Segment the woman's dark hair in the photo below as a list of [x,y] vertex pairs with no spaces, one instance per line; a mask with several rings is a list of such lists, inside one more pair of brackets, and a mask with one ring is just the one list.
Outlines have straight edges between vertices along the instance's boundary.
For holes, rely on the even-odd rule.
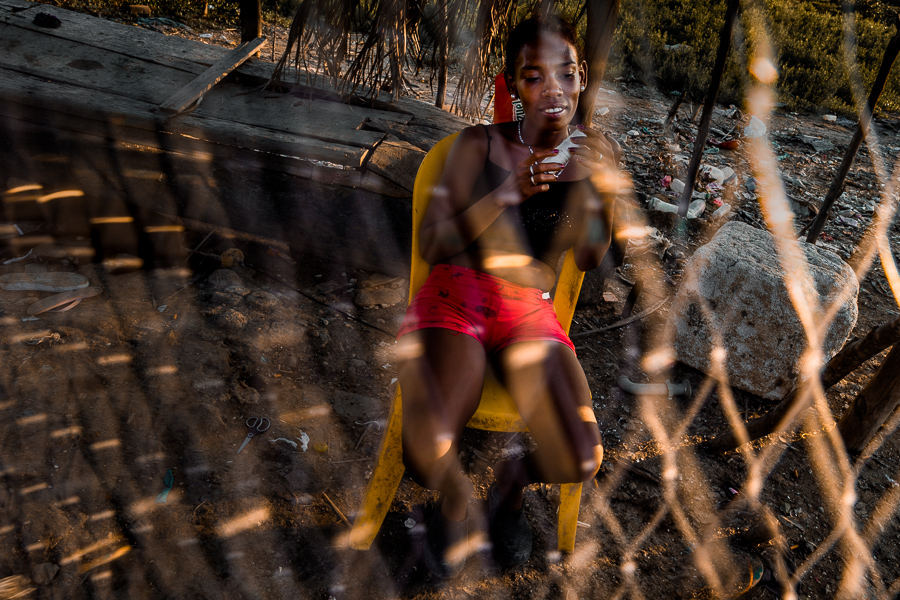
[[505,49],[505,70],[510,77],[514,77],[516,60],[523,47],[536,41],[543,34],[557,35],[574,47],[579,58],[582,53],[574,27],[568,21],[557,15],[549,15],[545,17],[533,16],[518,24],[509,35]]

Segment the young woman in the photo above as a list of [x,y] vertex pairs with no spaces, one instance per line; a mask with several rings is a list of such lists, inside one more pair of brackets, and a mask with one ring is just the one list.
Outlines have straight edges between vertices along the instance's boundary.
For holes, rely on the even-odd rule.
[[[428,524],[425,555],[427,565],[438,577],[452,576],[461,568],[465,553],[446,551],[466,537],[467,506],[473,487],[458,465],[458,440],[479,403],[486,366],[490,363],[513,398],[536,443],[536,450],[520,459],[502,462],[495,467],[496,482],[488,492],[489,526],[496,561],[504,565],[522,564],[531,556],[531,533],[522,508],[524,487],[534,482],[571,483],[589,480],[599,468],[603,450],[587,383],[571,343],[555,316],[550,297],[561,256],[574,247],[577,266],[586,271],[598,266],[610,243],[618,144],[598,132],[571,124],[588,75],[571,26],[554,17],[524,21],[511,34],[507,44],[506,78],[510,93],[521,100],[525,115],[523,121],[466,128],[456,139],[422,225],[420,252],[434,268],[410,306],[400,331],[400,383],[403,394],[403,456],[409,474],[424,487],[441,491],[441,503]],[[556,147],[575,131],[583,133],[567,162],[544,162],[557,156]]]

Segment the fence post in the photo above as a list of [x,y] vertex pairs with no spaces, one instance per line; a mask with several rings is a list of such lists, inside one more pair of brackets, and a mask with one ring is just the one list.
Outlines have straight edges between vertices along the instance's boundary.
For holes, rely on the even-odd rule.
[[239,8],[241,32],[241,41],[242,43],[254,40],[262,35],[261,0],[239,0]]

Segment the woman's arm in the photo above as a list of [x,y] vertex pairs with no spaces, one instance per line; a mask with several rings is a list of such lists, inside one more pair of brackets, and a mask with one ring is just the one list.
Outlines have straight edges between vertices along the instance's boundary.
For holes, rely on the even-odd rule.
[[611,243],[614,216],[615,200],[619,184],[617,167],[621,150],[616,140],[584,127],[587,138],[582,138],[582,143],[571,153],[579,168],[588,170],[591,183],[582,204],[582,230],[574,246],[574,253],[576,264],[580,270],[587,271],[596,268],[601,262]]
[[462,131],[454,143],[448,156],[440,184],[436,187],[421,225],[419,251],[427,263],[434,264],[461,253],[485,231],[508,206],[519,204],[532,194],[548,190],[546,182],[555,179],[546,169],[535,167],[534,185],[531,178],[531,165],[553,154],[554,150],[537,152],[517,164],[510,176],[496,189],[473,202],[471,197],[476,179],[483,172],[488,150],[487,138],[482,127],[471,127]]

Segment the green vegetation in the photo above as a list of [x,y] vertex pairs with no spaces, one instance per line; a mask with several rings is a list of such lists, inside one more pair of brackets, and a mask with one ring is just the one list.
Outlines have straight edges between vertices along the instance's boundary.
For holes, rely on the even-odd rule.
[[[877,74],[885,48],[894,31],[889,19],[900,3],[877,0],[863,0],[856,3],[855,12],[844,15],[841,1],[758,0],[754,2],[745,0],[720,94],[720,102],[740,104],[743,93],[752,80],[748,72],[747,63],[769,46],[779,74],[775,87],[778,100],[789,110],[836,112],[850,116],[856,114],[853,80],[863,85],[860,99],[864,99]],[[635,77],[670,91],[686,92],[693,99],[702,100],[715,58],[725,5],[724,0],[623,0],[613,51],[607,77]],[[880,112],[900,111],[900,75],[895,68],[877,107]]]

